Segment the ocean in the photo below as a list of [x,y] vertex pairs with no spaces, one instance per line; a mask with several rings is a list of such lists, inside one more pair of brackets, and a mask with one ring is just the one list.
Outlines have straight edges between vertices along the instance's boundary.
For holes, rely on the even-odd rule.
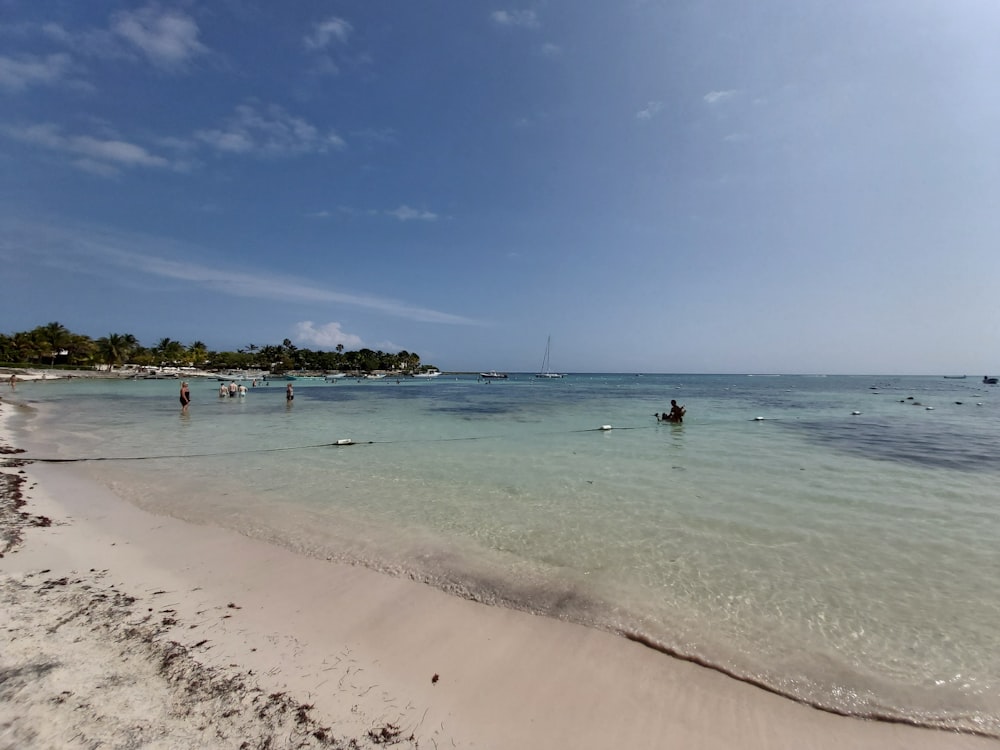
[[[128,500],[153,512],[237,530],[308,555],[410,577],[463,597],[607,630],[650,645],[650,659],[678,655],[808,704],[836,712],[1000,736],[1000,389],[970,377],[572,374],[556,381],[515,374],[505,382],[446,374],[434,380],[295,382],[295,400],[286,403],[284,380],[253,388],[245,399],[218,398],[216,380],[191,379],[192,403],[187,414],[180,413],[177,381],[71,380],[20,383],[15,397],[36,407],[30,417],[14,421],[15,439],[33,458],[80,459],[66,469],[85,472]],[[672,398],[688,408],[683,425],[656,423]]]

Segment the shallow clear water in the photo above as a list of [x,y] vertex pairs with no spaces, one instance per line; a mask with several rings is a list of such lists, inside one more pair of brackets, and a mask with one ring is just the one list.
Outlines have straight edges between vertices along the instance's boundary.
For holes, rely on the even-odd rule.
[[[76,463],[143,508],[233,528],[309,554],[411,576],[462,595],[638,636],[654,645],[829,710],[1000,734],[1000,491],[1000,389],[969,380],[903,377],[574,375],[549,382],[522,375],[501,383],[447,375],[431,381],[296,383],[296,399],[287,405],[283,382],[252,390],[246,399],[218,399],[216,381],[193,381],[190,415],[180,416],[175,381],[71,381],[23,384],[17,397],[38,402],[39,416],[27,427],[32,456],[141,459]],[[658,425],[652,413],[668,409],[671,397],[688,407],[684,425]]]

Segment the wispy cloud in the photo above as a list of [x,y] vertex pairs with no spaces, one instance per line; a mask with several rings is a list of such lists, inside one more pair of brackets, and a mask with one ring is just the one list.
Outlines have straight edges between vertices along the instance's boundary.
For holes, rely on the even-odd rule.
[[325,304],[358,308],[389,316],[421,322],[457,325],[481,325],[480,321],[458,315],[414,305],[404,301],[369,294],[338,291],[312,281],[262,271],[258,274],[234,269],[230,264],[217,267],[187,259],[211,254],[209,250],[184,246],[160,238],[91,227],[47,225],[0,217],[0,252],[30,258],[34,262],[92,273],[109,282],[124,272],[131,275],[117,283],[136,285],[136,275],[168,280],[233,296],[272,302]]
[[118,174],[123,168],[162,168],[183,169],[183,164],[152,153],[142,146],[119,139],[102,139],[87,135],[64,135],[57,125],[46,123],[20,127],[7,127],[0,129],[0,133],[18,141],[35,146],[69,154],[75,158],[73,163],[80,168],[105,176]]
[[310,33],[305,37],[304,42],[306,49],[313,51],[327,48],[332,42],[346,43],[349,36],[353,30],[352,25],[345,20],[337,17],[332,17],[315,25]]
[[636,119],[643,120],[649,120],[651,119],[664,109],[664,104],[659,101],[649,101],[643,109],[639,110],[636,114]]
[[386,214],[396,217],[400,221],[420,220],[423,221],[435,221],[440,217],[436,214],[426,210],[418,210],[402,204],[399,208],[391,211],[386,211]]
[[295,340],[305,344],[309,344],[326,349],[334,349],[339,345],[343,345],[345,349],[356,350],[364,345],[360,336],[342,331],[340,322],[331,322],[318,327],[311,321],[303,321],[295,324]]
[[715,90],[704,95],[703,100],[708,104],[712,105],[724,102],[735,96],[737,92],[736,90]]
[[0,90],[11,92],[20,92],[32,86],[41,85],[52,85],[64,78],[71,68],[71,60],[68,55],[60,53],[43,57],[33,56],[23,56],[17,59],[5,56],[0,56]]
[[550,57],[557,57],[562,56],[563,50],[560,46],[550,42],[546,42],[541,45],[540,50],[543,56]]
[[324,153],[330,150],[340,150],[346,147],[345,141],[333,130],[323,131],[301,118],[291,115],[278,105],[270,105],[260,110],[254,104],[245,104],[237,107],[234,115],[225,124],[224,128],[201,130],[194,135],[198,140],[221,152],[236,154],[250,153],[273,157],[292,156],[310,153]]
[[312,55],[312,73],[320,75],[337,75],[340,71],[340,65],[334,55],[334,47],[345,47],[353,30],[352,25],[346,20],[336,17],[331,17],[319,23],[315,24],[303,40],[304,47]]
[[490,17],[493,22],[498,25],[508,27],[519,27],[535,29],[541,26],[535,11],[530,10],[496,10],[491,13]]
[[111,21],[112,31],[142,53],[152,64],[162,69],[174,71],[184,69],[192,59],[209,51],[198,39],[199,31],[197,23],[189,16],[177,10],[161,10],[158,6],[150,5],[135,11],[123,11],[114,15]]

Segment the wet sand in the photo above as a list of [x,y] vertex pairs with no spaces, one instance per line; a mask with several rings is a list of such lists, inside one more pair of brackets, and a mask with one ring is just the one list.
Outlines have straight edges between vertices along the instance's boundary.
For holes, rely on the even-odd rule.
[[[0,653],[0,748],[59,747],[237,748],[242,747],[598,748],[619,747],[738,748],[1000,748],[1000,740],[837,716],[813,709],[607,633],[463,600],[408,580],[306,557],[224,530],[154,515],[134,507],[64,465],[17,465],[17,454],[6,453],[0,469],[0,623],[6,642]],[[0,402],[0,445],[12,449],[4,415],[15,407],[9,399]]]

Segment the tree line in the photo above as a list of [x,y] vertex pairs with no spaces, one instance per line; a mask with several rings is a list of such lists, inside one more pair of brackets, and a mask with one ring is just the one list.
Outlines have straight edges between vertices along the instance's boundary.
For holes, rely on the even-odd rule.
[[317,351],[297,347],[287,338],[279,345],[248,345],[236,351],[211,351],[201,340],[186,344],[164,337],[153,346],[145,348],[133,334],[112,333],[96,339],[72,332],[61,323],[52,322],[33,329],[8,335],[0,333],[0,362],[11,364],[111,368],[128,363],[146,367],[187,366],[211,370],[257,368],[278,373],[289,370],[358,371],[368,372],[378,370],[412,372],[422,369],[419,355],[408,352],[388,353],[365,348],[355,351],[344,351],[343,345],[338,345],[334,351]]

